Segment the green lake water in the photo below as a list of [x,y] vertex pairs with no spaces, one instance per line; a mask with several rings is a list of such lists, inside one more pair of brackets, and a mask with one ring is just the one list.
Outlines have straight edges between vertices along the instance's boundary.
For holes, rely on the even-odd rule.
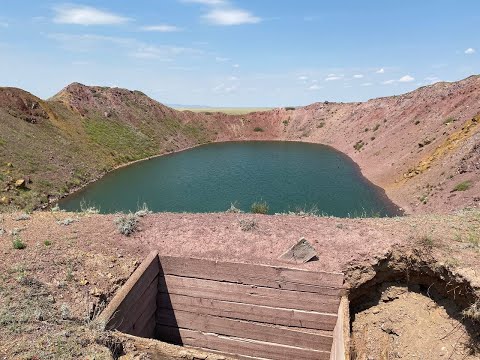
[[136,211],[144,202],[154,212],[219,212],[227,210],[232,202],[239,208],[247,212],[254,201],[265,200],[270,207],[269,214],[294,211],[300,208],[317,208],[319,213],[341,217],[372,216],[389,216],[398,214],[398,210],[386,197],[381,189],[374,186],[362,176],[356,164],[345,155],[327,146],[295,142],[231,142],[204,145],[193,149],[140,162],[114,171],[80,191],[61,200],[60,208],[71,211],[81,210],[81,203],[97,206],[103,214],[121,211]]

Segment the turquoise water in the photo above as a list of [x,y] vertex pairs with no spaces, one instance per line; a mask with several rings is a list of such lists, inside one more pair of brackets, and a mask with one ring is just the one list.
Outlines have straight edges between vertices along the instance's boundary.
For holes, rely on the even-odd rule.
[[60,208],[72,211],[79,210],[82,202],[96,206],[103,213],[122,211],[136,211],[144,202],[154,212],[219,212],[228,209],[232,203],[247,212],[254,201],[263,200],[267,202],[271,213],[294,211],[300,208],[317,208],[319,213],[342,217],[368,215],[390,216],[399,212],[379,188],[375,187],[362,176],[356,164],[342,153],[323,145],[292,142],[234,142],[210,144],[182,152],[139,162],[112,172],[80,191],[60,201]]

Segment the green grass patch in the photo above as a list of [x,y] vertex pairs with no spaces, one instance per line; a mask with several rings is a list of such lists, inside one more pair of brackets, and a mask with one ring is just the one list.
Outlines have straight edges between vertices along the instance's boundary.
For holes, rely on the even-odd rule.
[[455,192],[461,191],[465,191],[469,189],[471,187],[472,183],[471,181],[465,181],[456,185],[453,190]]
[[18,236],[14,238],[12,242],[12,245],[14,249],[21,250],[26,248],[26,244],[23,243],[21,239]]
[[118,160],[125,162],[141,159],[155,154],[153,141],[143,134],[132,129],[128,126],[117,122],[113,120],[97,119],[89,119],[84,122],[86,132],[92,141],[111,151]]
[[261,214],[267,214],[269,210],[269,207],[267,202],[265,201],[257,201],[259,202],[254,202],[251,206],[251,211],[252,213]]

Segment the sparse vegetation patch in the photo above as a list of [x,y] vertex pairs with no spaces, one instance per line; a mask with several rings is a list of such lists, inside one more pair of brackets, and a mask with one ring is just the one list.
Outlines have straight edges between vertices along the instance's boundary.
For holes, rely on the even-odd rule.
[[365,145],[363,141],[364,140],[360,140],[356,142],[353,147],[354,147],[355,150],[360,151],[363,147]]
[[242,231],[250,231],[256,228],[257,227],[257,223],[255,219],[240,219],[239,222],[240,227]]
[[269,210],[269,206],[267,202],[265,201],[257,201],[259,202],[254,202],[251,206],[251,211],[252,213],[261,214],[267,214]]
[[131,235],[138,230],[138,225],[139,221],[137,216],[132,213],[128,213],[130,214],[122,214],[117,217],[114,221],[120,234],[122,234],[126,236],[130,236]]
[[13,240],[12,243],[13,248],[17,250],[21,250],[26,248],[26,244],[22,241],[20,237],[16,236]]
[[468,190],[471,187],[472,183],[471,181],[465,181],[456,185],[452,191],[455,192],[460,192]]

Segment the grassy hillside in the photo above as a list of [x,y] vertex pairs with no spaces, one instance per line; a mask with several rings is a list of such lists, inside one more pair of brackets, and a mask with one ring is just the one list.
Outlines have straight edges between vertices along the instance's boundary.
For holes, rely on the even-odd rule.
[[[118,91],[114,93],[109,89],[92,89],[75,84],[47,102],[43,101],[30,94],[17,89],[0,89],[0,190],[0,208],[15,207],[31,210],[80,186],[99,177],[106,172],[122,164],[190,146],[211,141],[211,136],[198,123],[186,123],[183,119],[176,116],[176,112],[157,103],[142,94],[125,91]],[[35,115],[31,110],[33,104],[39,109]],[[26,181],[21,185],[15,183],[20,180]]]

